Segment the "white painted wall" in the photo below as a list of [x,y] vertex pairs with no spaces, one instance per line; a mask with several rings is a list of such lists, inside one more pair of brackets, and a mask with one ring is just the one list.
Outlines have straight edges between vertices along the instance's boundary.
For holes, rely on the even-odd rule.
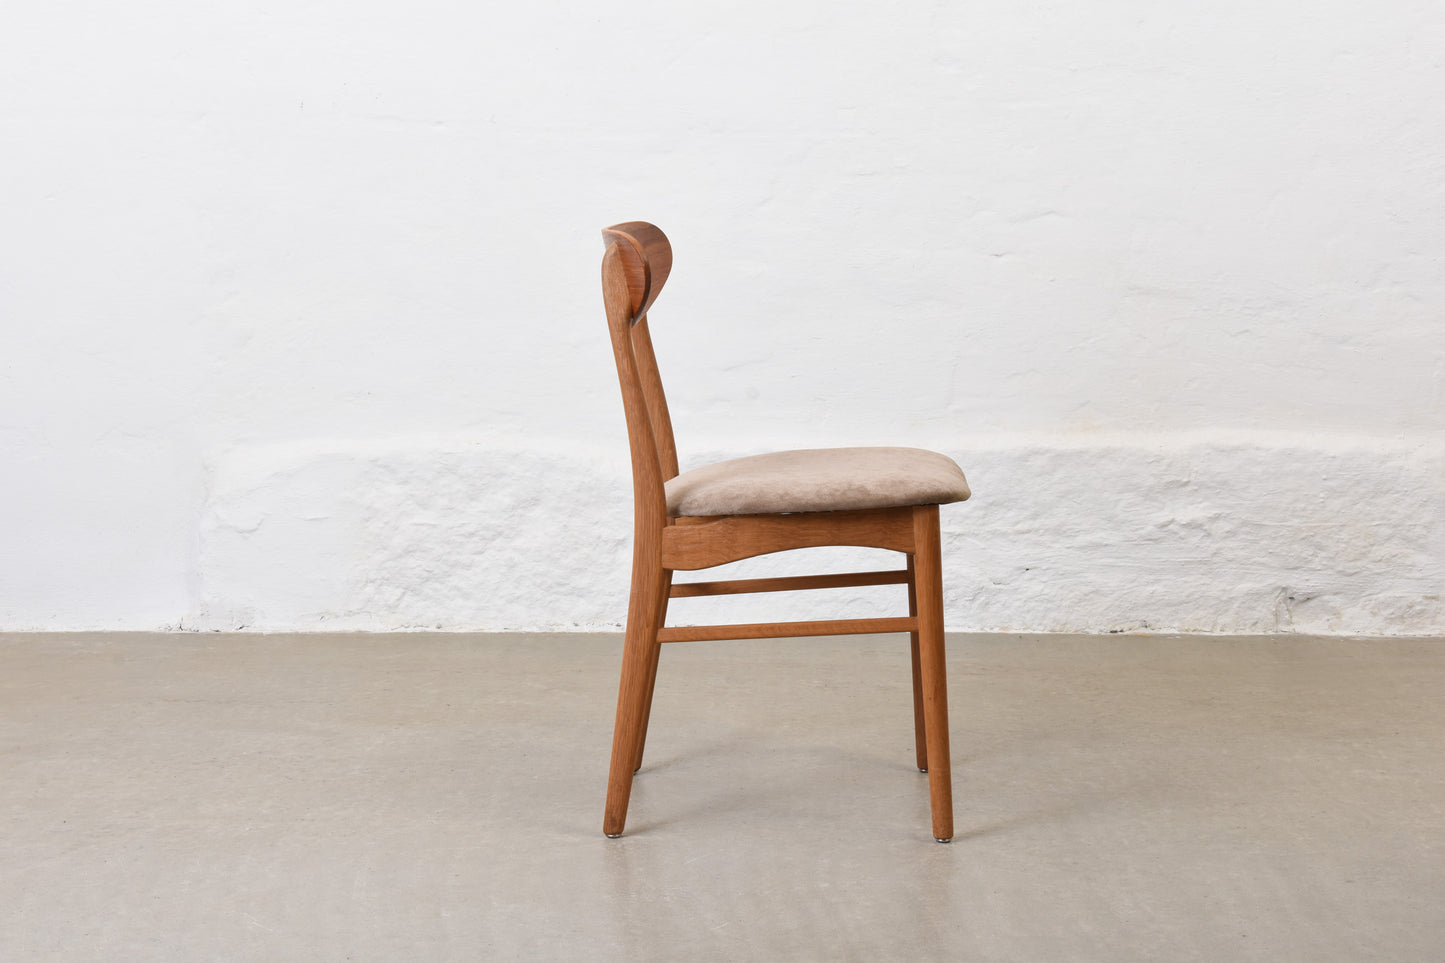
[[[365,0],[213,5],[154,0],[116,4],[16,1],[0,16],[0,629],[615,628],[624,613],[629,513],[623,426],[598,295],[599,226],[650,218],[673,236],[677,267],[652,316],[685,463],[787,446],[883,443],[939,448],[964,464],[976,499],[946,510],[950,629],[1445,632],[1445,11],[1437,2],[1012,3],[386,4]],[[675,619],[840,612],[833,599],[678,602]],[[842,593],[842,611],[873,612],[898,591]],[[751,571],[793,571],[800,563],[781,558]]]

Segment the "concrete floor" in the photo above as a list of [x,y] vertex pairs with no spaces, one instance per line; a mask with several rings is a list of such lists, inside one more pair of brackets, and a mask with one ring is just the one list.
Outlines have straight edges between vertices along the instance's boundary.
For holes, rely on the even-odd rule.
[[1427,961],[1445,958],[1445,640],[1255,638],[952,636],[949,657],[958,837],[948,846],[929,838],[926,778],[913,768],[907,646],[903,637],[689,644],[665,648],[647,760],[633,797],[628,836],[608,841],[599,831],[621,640],[611,635],[107,635],[0,636],[0,960],[475,960],[482,959]]

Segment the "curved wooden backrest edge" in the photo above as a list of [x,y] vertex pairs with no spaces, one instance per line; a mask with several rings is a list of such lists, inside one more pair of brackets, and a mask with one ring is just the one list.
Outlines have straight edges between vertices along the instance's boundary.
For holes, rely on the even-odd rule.
[[619,242],[610,242],[603,259],[601,275],[604,301],[622,395],[631,455],[635,506],[638,525],[642,527],[645,518],[652,526],[665,524],[664,477],[659,445],[655,436],[653,405],[645,388],[633,335],[636,320],[632,317],[631,286],[626,269],[626,245]]
[[606,244],[616,243],[619,248],[631,298],[631,320],[634,324],[645,315],[665,284],[672,265],[672,249],[666,235],[654,225],[641,221],[629,221],[603,228],[602,235]]

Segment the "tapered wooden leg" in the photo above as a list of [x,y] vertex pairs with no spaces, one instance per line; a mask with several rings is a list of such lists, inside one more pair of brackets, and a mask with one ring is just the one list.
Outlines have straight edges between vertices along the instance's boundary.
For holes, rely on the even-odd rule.
[[953,820],[944,639],[940,533],[937,506],[921,506],[914,509],[915,583],[919,641],[919,662],[924,709],[933,836],[942,843],[953,837]]
[[[633,759],[633,770],[635,774],[641,768],[649,723],[661,648],[659,644],[652,647],[652,657],[645,685],[646,694],[642,721],[637,734],[636,748]],[[657,617],[657,624],[659,628],[664,624],[672,578],[672,570],[664,570],[659,613]]]
[[624,829],[635,767],[641,744],[641,732],[645,724],[651,687],[650,680],[654,679],[659,650],[658,636],[666,595],[666,575],[657,560],[638,551],[635,557],[609,777],[608,791],[604,817],[604,833],[610,837],[620,836]]
[[[928,761],[922,683],[920,664],[919,631],[912,631],[910,635],[912,685],[915,729],[916,763],[919,771],[928,772]],[[918,613],[915,580],[915,565],[913,557],[908,556],[908,594],[909,616],[916,618]]]

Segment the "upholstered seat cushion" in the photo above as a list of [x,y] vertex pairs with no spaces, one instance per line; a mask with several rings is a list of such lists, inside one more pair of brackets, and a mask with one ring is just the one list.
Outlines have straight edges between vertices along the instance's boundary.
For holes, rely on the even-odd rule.
[[852,510],[950,503],[968,499],[971,493],[963,472],[953,460],[935,452],[913,448],[867,447],[783,451],[728,460],[685,472],[666,482],[665,491],[670,516],[706,516]]

